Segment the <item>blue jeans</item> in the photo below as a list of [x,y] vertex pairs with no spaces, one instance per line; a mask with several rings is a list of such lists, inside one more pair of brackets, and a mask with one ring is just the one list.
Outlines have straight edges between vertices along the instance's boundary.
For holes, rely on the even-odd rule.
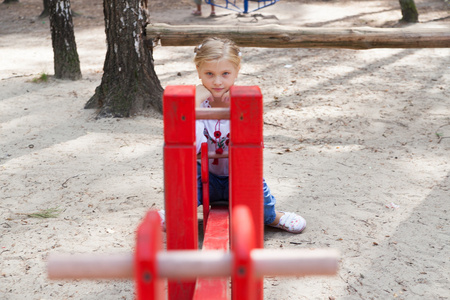
[[[229,202],[229,176],[220,176],[210,173],[209,174],[209,185],[210,203],[221,201]],[[275,219],[276,212],[275,211],[275,206],[276,200],[270,192],[270,189],[263,178],[263,186],[264,208],[264,224],[271,224]],[[201,171],[201,167],[200,163],[197,163],[197,184],[198,202],[198,206],[202,204],[202,192]]]

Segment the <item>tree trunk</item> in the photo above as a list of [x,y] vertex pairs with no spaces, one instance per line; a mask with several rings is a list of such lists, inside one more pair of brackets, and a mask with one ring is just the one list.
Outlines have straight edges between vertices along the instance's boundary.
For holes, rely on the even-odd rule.
[[414,0],[399,0],[401,8],[402,16],[401,22],[416,23],[418,22],[418,13]]
[[45,18],[49,16],[50,12],[49,13],[50,0],[43,0],[43,10],[39,16],[39,18]]
[[50,16],[50,23],[52,38],[52,43],[54,55],[54,63],[55,77],[61,79],[67,79],[76,80],[81,78],[80,64],[76,45],[72,19],[72,13],[70,7],[70,0],[50,0],[49,4]]
[[162,88],[154,70],[154,64],[152,56],[152,48],[145,39],[146,33],[145,28],[148,22],[147,0],[131,0],[127,1],[115,0],[108,1],[104,0],[105,28],[107,39],[107,51],[103,69],[102,83],[96,89],[95,93],[87,103],[84,108],[100,108],[97,118],[108,117],[128,117],[146,109],[152,108],[162,112]]

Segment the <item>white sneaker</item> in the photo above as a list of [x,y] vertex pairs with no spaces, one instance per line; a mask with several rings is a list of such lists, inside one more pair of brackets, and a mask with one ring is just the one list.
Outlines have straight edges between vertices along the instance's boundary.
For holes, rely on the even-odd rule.
[[163,232],[167,231],[166,230],[165,215],[165,210],[159,210],[158,213],[161,219],[161,227]]
[[269,225],[276,228],[279,228],[292,233],[300,233],[305,229],[306,225],[306,220],[302,217],[294,213],[290,212],[283,212],[284,214],[280,219],[279,223],[276,225]]

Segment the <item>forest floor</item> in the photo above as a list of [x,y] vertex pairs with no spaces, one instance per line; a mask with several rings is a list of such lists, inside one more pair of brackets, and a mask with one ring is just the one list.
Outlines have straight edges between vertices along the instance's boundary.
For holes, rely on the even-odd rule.
[[[265,228],[265,247],[274,249],[333,248],[341,252],[340,268],[337,276],[296,278],[267,277],[264,286],[265,299],[448,299],[450,295],[450,49],[384,49],[362,50],[328,49],[277,49],[243,48],[243,63],[237,85],[260,85],[264,98],[264,176],[277,200],[278,210],[299,212],[309,224],[302,234],[296,235],[269,228]],[[133,299],[134,287],[132,281],[121,280],[113,281],[98,280],[54,281],[47,279],[46,262],[49,253],[132,253],[135,242],[134,231],[147,210],[163,208],[163,124],[161,115],[151,113],[126,119],[95,119],[95,111],[82,109],[100,83],[106,50],[102,0],[72,0],[75,32],[83,79],[74,82],[53,79],[53,55],[48,19],[39,19],[43,0],[22,0],[15,4],[0,6],[0,299]],[[150,1],[151,21],[175,24],[287,24],[316,27],[398,27],[401,16],[398,0],[364,1],[282,1],[253,15],[242,17],[231,11],[217,9],[217,17],[209,18],[209,8],[203,4],[203,17],[190,16],[193,6],[191,0]],[[155,68],[162,86],[199,83],[193,65],[193,47],[157,47],[154,52]],[[450,28],[449,4],[442,0],[416,0],[421,22],[410,27]],[[54,218],[36,218],[34,213],[54,209]]]

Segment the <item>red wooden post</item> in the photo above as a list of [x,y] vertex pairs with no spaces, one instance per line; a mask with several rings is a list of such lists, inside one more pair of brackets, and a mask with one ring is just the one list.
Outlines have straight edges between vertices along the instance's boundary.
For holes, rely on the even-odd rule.
[[209,212],[209,169],[208,148],[208,144],[206,143],[202,143],[201,148],[201,173],[202,189],[203,211],[203,231],[205,235],[208,218]]
[[[233,212],[234,208],[240,205],[248,206],[254,223],[255,243],[255,248],[263,248],[264,229],[263,218],[263,110],[262,95],[259,87],[255,86],[249,87],[233,86],[230,90],[231,99],[230,114],[230,146],[229,150],[230,168],[230,193],[231,217],[231,223],[235,223]],[[258,292],[257,299],[263,299],[263,280],[258,278],[256,286]],[[233,240],[230,248],[234,249]]]
[[239,300],[243,299],[250,300],[256,300],[257,294],[258,294],[256,282],[254,275],[253,265],[251,256],[251,252],[255,247],[255,240],[254,223],[249,208],[243,205],[239,205],[234,207],[232,212],[233,218],[231,233],[232,242],[234,246],[233,251],[234,258],[232,276],[232,283],[233,281],[232,292],[233,300]]
[[[163,95],[164,128],[164,136],[165,140],[164,151],[164,175],[165,197],[166,226],[167,250],[198,249],[197,199],[196,161],[195,132],[195,86],[167,86]],[[169,300],[177,300],[192,299],[195,287],[195,280],[191,281],[169,280],[168,287]]]
[[163,280],[159,278],[158,273],[157,258],[157,253],[162,250],[162,236],[160,226],[160,217],[156,211],[149,211],[137,230],[136,245],[134,260],[134,274],[136,285],[136,298],[139,300],[149,299],[150,300],[164,300],[164,289]]

